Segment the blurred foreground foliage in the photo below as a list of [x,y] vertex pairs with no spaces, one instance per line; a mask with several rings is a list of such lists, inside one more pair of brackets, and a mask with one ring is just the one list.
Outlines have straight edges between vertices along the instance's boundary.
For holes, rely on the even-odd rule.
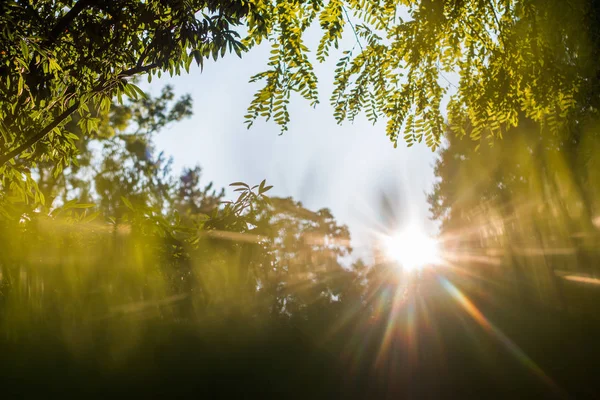
[[315,302],[334,302],[356,276],[341,266],[340,259],[351,252],[347,227],[339,226],[327,208],[314,213],[290,198],[269,198],[266,194],[271,188],[264,181],[252,187],[240,181],[230,185],[239,197],[234,201],[224,201],[225,189],[215,189],[212,183],[201,186],[201,168],[185,169],[176,180],[170,170],[170,161],[153,150],[152,137],[162,127],[190,115],[191,100],[186,96],[175,100],[171,87],[166,87],[156,98],[139,98],[98,116],[103,122],[97,135],[75,141],[80,153],[79,162],[56,174],[51,163],[40,163],[30,172],[37,184],[37,203],[20,196],[18,188],[6,193],[11,200],[2,208],[1,302],[3,319],[9,329],[24,333],[40,322],[71,325],[82,339],[80,324],[110,318],[124,312],[150,314],[156,317],[190,318],[208,312],[235,312],[241,315],[292,315],[297,318]]
[[[225,200],[225,189],[216,189],[212,183],[201,184],[201,167],[187,168],[177,177],[170,170],[170,160],[153,149],[153,136],[162,128],[191,115],[191,99],[187,96],[176,98],[168,85],[155,97],[138,98],[99,113],[99,132],[73,141],[79,152],[77,162],[57,172],[52,162],[38,162],[28,170],[36,185],[34,202],[17,188],[6,190],[0,221],[0,347],[5,355],[0,367],[4,380],[19,374],[19,364],[35,369],[45,359],[75,367],[84,365],[102,375],[125,371],[146,356],[148,363],[178,362],[154,358],[144,353],[156,351],[180,338],[184,344],[160,354],[170,360],[183,348],[209,359],[203,367],[216,368],[220,358],[237,357],[240,351],[266,351],[265,357],[273,357],[290,339],[298,345],[292,352],[303,353],[305,344],[324,332],[353,307],[368,307],[362,303],[366,287],[364,265],[344,266],[341,261],[351,253],[349,229],[338,224],[329,210],[312,211],[290,198],[267,197],[270,188],[265,181],[253,186],[238,181],[229,186],[237,197],[234,201]],[[198,334],[209,346],[199,351]],[[138,365],[134,368],[143,375],[145,369]],[[33,379],[47,379],[31,372]],[[76,118],[71,129],[78,130]]]

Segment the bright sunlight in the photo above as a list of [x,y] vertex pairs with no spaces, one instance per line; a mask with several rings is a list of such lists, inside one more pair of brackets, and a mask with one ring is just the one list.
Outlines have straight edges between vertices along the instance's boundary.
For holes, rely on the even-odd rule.
[[415,270],[423,267],[429,264],[434,264],[438,262],[439,258],[439,252],[437,240],[428,235],[416,226],[410,226],[396,234],[386,237],[384,242],[387,255],[409,271]]

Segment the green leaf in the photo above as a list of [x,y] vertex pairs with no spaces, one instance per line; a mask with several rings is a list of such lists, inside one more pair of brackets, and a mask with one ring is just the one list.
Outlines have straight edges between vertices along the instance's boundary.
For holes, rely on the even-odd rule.
[[235,183],[231,183],[229,186],[235,187],[236,186],[243,186],[249,189],[250,188],[249,185],[243,182],[233,182]]
[[75,203],[69,208],[83,209],[95,207],[96,205],[92,203]]
[[129,209],[134,210],[132,203],[126,198],[122,196],[121,197],[122,202],[123,202]]
[[84,223],[88,223],[94,220],[101,214],[100,211],[95,211],[97,212],[90,213],[85,215],[85,219],[84,217],[82,221]]

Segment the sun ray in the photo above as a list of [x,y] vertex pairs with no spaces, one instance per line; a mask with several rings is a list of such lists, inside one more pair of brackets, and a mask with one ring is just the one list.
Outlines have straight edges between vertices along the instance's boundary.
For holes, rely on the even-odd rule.
[[495,338],[522,364],[526,367],[556,393],[566,397],[564,391],[516,344],[508,337],[496,326],[484,316],[471,300],[449,281],[445,278],[439,277],[440,282],[442,286],[459,304],[484,330]]

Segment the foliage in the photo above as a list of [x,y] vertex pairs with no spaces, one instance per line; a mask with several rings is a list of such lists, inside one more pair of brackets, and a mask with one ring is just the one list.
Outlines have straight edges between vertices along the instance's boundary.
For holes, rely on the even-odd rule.
[[[13,201],[0,233],[3,254],[0,258],[0,325],[10,327],[17,337],[39,323],[52,331],[57,324],[70,333],[80,332],[82,337],[97,329],[97,320],[112,319],[121,314],[127,315],[126,334],[136,336],[138,312],[156,318],[191,320],[216,312],[251,315],[258,321],[281,317],[301,319],[306,308],[318,302],[320,311],[330,304],[339,304],[341,292],[350,284],[352,275],[340,265],[339,258],[350,253],[348,229],[338,224],[328,210],[313,212],[290,199],[268,198],[267,193],[272,187],[264,181],[254,186],[238,181],[230,185],[240,196],[234,201],[224,201],[225,189],[215,189],[212,183],[201,185],[201,167],[185,169],[177,180],[171,173],[169,160],[154,151],[152,137],[165,126],[190,115],[191,101],[187,95],[177,100],[167,85],[158,96],[134,99],[97,115],[101,123],[97,135],[83,136],[74,142],[79,150],[78,162],[57,173],[51,162],[37,164],[31,171],[46,205]],[[129,336],[117,340],[128,342]]]
[[[521,297],[563,306],[565,301],[562,274],[589,274],[598,256],[597,245],[600,236],[598,216],[600,210],[597,167],[600,141],[597,132],[597,123],[572,125],[568,135],[556,136],[547,131],[551,127],[545,127],[539,136],[540,126],[531,120],[525,120],[505,135],[506,140],[475,150],[477,142],[463,140],[451,135],[436,164],[435,171],[438,180],[429,198],[433,218],[441,222],[441,230],[450,254],[456,257],[455,262],[473,267],[476,274],[486,275],[488,281],[501,285]],[[587,305],[576,299],[572,299],[571,306],[583,307]]]
[[[305,56],[308,51],[301,36],[316,18],[324,33],[316,52],[317,61],[324,61],[332,46],[337,48],[343,32],[350,25],[357,41],[352,49],[345,50],[335,69],[335,88],[331,98],[335,118],[340,122],[353,119],[362,110],[372,123],[381,118],[387,119],[387,134],[395,145],[402,136],[409,146],[423,140],[433,149],[437,148],[445,128],[442,103],[448,95],[448,123],[456,134],[463,135],[468,131],[475,141],[481,137],[500,137],[524,117],[549,125],[556,130],[577,111],[575,104],[585,102],[596,108],[597,103],[597,74],[598,7],[593,1],[569,1],[568,6],[558,1],[425,1],[383,1],[275,2],[273,16],[269,22],[275,35],[271,39],[273,49],[268,70],[255,76],[253,80],[265,80],[265,86],[256,95],[246,119],[249,124],[259,116],[273,117],[285,130],[289,118],[287,108],[290,90],[298,92],[314,105],[319,100],[314,87],[316,78]],[[458,74],[457,86],[449,81]]]
[[[90,391],[119,375],[128,389],[137,378],[153,397],[156,380],[170,381],[170,398],[192,386],[198,396],[197,375],[222,368],[232,381],[265,386],[270,393],[277,384],[323,382],[341,357],[343,381],[353,383],[344,391],[355,397],[440,397],[422,389],[435,381],[444,392],[456,381],[445,365],[461,364],[456,373],[479,385],[481,353],[491,354],[501,372],[523,367],[499,357],[497,339],[536,375],[546,378],[543,371],[500,330],[502,325],[530,340],[529,350],[561,352],[561,357],[545,356],[546,368],[574,353],[569,345],[579,342],[578,325],[562,334],[573,320],[552,313],[533,335],[530,322],[544,320],[540,313],[500,307],[510,303],[491,294],[514,291],[564,308],[566,287],[557,276],[557,266],[570,273],[583,268],[592,282],[597,258],[599,198],[598,83],[598,5],[590,0],[548,1],[487,0],[443,1],[316,0],[306,1],[94,0],[36,1],[14,0],[0,3],[0,347],[7,370],[0,362],[0,376],[13,378],[13,368],[25,370],[48,354],[53,375],[40,368],[40,374],[57,387],[65,375],[90,378]],[[252,100],[246,120],[250,126],[258,118],[271,118],[285,130],[290,120],[288,105],[294,91],[314,105],[318,103],[317,81],[305,36],[318,23],[323,33],[315,51],[316,62],[322,62],[343,42],[343,31],[349,27],[357,43],[339,59],[331,101],[337,121],[352,120],[363,111],[369,120],[387,119],[387,135],[396,145],[402,136],[409,145],[422,141],[435,150],[447,128],[451,131],[435,171],[441,179],[430,198],[434,218],[440,219],[451,268],[433,278],[453,295],[410,293],[414,279],[406,280],[391,263],[343,265],[351,252],[348,228],[339,224],[328,209],[312,211],[290,198],[269,197],[266,180],[254,186],[239,181],[230,185],[240,197],[224,202],[225,190],[201,183],[201,167],[188,168],[179,176],[172,175],[169,159],[154,150],[152,136],[169,124],[190,116],[191,98],[176,99],[168,86],[156,97],[146,96],[136,85],[136,76],[172,75],[230,52],[240,54],[266,40],[272,47],[266,70],[251,79],[265,84]],[[468,290],[465,269],[483,264],[489,269],[470,271],[483,291]],[[591,378],[574,369],[571,387],[580,393]],[[171,381],[189,359],[202,366]],[[522,383],[492,375],[509,392]],[[597,335],[581,346],[588,356]],[[448,95],[447,123],[441,112]],[[288,370],[288,381],[273,383]],[[428,383],[418,388],[409,384],[420,380]],[[459,76],[456,89],[447,79]],[[588,296],[593,312],[597,296]],[[237,385],[247,398],[247,386]],[[468,134],[474,141],[458,140]]]
[[[81,137],[92,135],[99,130],[99,116],[108,111],[115,96],[121,103],[123,94],[134,100],[145,96],[130,78],[147,73],[149,78],[163,73],[178,74],[183,70],[188,70],[193,59],[200,65],[209,55],[216,59],[228,50],[239,54],[244,48],[233,29],[244,15],[247,7],[237,2],[185,1],[141,1],[131,0],[115,3],[96,0],[69,1],[7,1],[0,4],[0,49],[0,66],[2,78],[0,89],[0,171],[3,187],[17,190],[39,202],[38,190],[26,167],[36,167],[38,162],[52,162],[58,172],[69,165],[77,151],[76,141]],[[75,112],[78,117],[77,131],[67,124]],[[14,163],[16,156],[28,165]]]
[[[113,106],[110,111],[99,115],[101,119],[100,131],[97,135],[83,136],[76,142],[79,154],[76,159],[77,163],[62,170],[54,169],[52,163],[39,163],[39,167],[34,169],[40,191],[46,199],[45,208],[51,209],[56,198],[60,197],[63,203],[68,201],[68,197],[77,194],[80,201],[87,203],[97,201],[105,214],[116,216],[116,209],[122,205],[120,198],[124,196],[134,203],[163,206],[168,199],[171,188],[170,163],[162,154],[155,155],[152,144],[152,136],[166,125],[188,117],[191,113],[191,99],[187,95],[175,101],[172,87],[166,86],[157,98],[148,97],[131,101],[123,105]],[[74,132],[79,128],[73,127]]]
[[[317,82],[305,37],[310,27],[318,23],[323,33],[315,54],[317,62],[324,61],[349,27],[357,42],[352,49],[345,50],[337,65],[331,101],[337,121],[353,120],[362,110],[373,123],[381,118],[387,119],[387,134],[395,145],[402,136],[409,146],[423,140],[433,149],[438,148],[445,125],[442,105],[448,96],[448,125],[460,136],[468,131],[471,138],[500,137],[525,117],[548,126],[557,133],[566,122],[580,119],[581,110],[596,112],[597,104],[597,23],[600,14],[596,2],[586,0],[548,1],[489,0],[452,1],[410,0],[395,2],[374,0],[314,1],[144,1],[129,0],[118,5],[97,0],[63,1],[4,1],[1,11],[0,60],[2,80],[0,104],[1,156],[3,186],[11,186],[38,201],[35,184],[26,169],[14,163],[15,156],[33,166],[38,162],[52,162],[58,169],[67,167],[76,149],[76,136],[89,135],[98,130],[99,121],[94,106],[106,113],[114,96],[135,98],[145,96],[129,78],[140,75],[180,74],[194,60],[201,66],[205,58],[223,56],[229,50],[239,54],[267,40],[272,48],[267,70],[250,79],[264,82],[251,103],[246,120],[250,126],[259,117],[273,118],[285,131],[290,118],[288,108],[291,94],[295,91],[315,106],[318,102]],[[77,111],[80,132],[74,132],[65,124]],[[448,82],[458,75],[457,85]]]
[[352,279],[353,274],[345,270],[340,264],[340,258],[350,255],[350,235],[347,227],[338,225],[330,211],[325,209],[314,212],[303,207],[301,203],[289,198],[271,198],[269,202],[259,209],[252,223],[256,228],[252,231],[264,238],[260,243],[269,250],[269,258],[258,277],[258,283],[263,297],[269,298],[275,312],[301,319],[306,317],[305,313],[310,313],[310,308],[318,305],[319,313],[324,313],[323,302],[330,305],[332,300],[345,301],[344,292],[350,284],[347,279]]

